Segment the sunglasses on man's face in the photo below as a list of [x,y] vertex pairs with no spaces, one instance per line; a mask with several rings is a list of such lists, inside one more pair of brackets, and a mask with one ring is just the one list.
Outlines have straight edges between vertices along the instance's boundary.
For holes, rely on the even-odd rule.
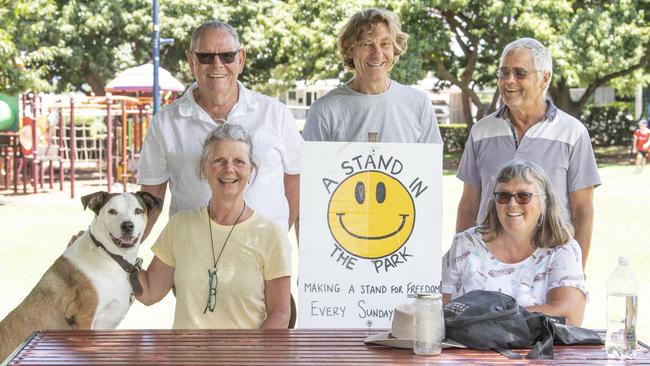
[[505,192],[494,192],[495,200],[498,204],[506,204],[510,202],[513,196],[518,204],[529,204],[533,196],[542,195],[538,193],[526,192],[515,192],[513,193],[509,192]]
[[[512,73],[517,80],[523,80],[527,78],[530,73],[529,71],[523,68],[517,67],[512,68],[506,67],[502,67],[497,70],[497,75],[500,80],[505,80],[509,78]],[[538,72],[536,69],[531,72]]]
[[192,50],[191,51],[196,57],[200,64],[212,64],[215,57],[219,58],[222,64],[228,64],[233,63],[235,59],[240,50],[232,51],[228,52],[214,53],[200,52]]

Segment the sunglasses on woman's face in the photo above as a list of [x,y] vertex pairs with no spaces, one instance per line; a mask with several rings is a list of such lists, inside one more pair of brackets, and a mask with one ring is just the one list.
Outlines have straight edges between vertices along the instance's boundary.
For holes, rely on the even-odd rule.
[[509,192],[494,192],[495,200],[498,204],[506,204],[510,202],[513,196],[518,204],[529,204],[533,196],[542,195],[538,193],[526,192],[517,192],[513,193]]
[[235,59],[240,50],[232,51],[228,52],[214,53],[200,52],[192,50],[190,51],[196,56],[199,63],[204,64],[212,64],[215,57],[219,57],[222,64],[228,64],[233,63]]

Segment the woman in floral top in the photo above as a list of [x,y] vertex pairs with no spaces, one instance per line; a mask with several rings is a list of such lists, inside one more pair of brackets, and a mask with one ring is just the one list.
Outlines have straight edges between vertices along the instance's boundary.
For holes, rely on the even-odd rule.
[[443,302],[448,302],[452,299],[472,290],[481,289],[501,292],[517,298],[518,303],[529,310],[566,318],[568,324],[580,325],[583,318],[587,295],[581,261],[581,249],[573,237],[573,229],[562,216],[549,178],[539,166],[530,162],[514,161],[503,167],[496,178],[496,187],[488,207],[488,214],[482,225],[467,230],[456,235],[450,249],[443,258]]

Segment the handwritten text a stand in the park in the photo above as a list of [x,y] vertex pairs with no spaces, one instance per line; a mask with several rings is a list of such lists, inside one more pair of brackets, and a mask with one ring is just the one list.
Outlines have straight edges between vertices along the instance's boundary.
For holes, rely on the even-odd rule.
[[[348,143],[306,142],[303,146],[301,174],[300,302],[299,315],[301,327],[389,327],[394,305],[410,301],[408,294],[440,292],[440,263],[432,258],[440,258],[442,147],[436,144]],[[340,320],[332,323],[332,318]]]

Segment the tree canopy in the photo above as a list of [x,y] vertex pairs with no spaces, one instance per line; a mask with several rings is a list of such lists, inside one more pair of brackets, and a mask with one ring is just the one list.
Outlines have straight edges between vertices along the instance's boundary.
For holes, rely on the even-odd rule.
[[[192,80],[185,59],[185,51],[189,46],[189,33],[200,23],[209,19],[221,19],[239,29],[248,57],[242,78],[245,83],[258,90],[269,93],[289,87],[297,80],[313,81],[325,78],[347,79],[351,76],[338,59],[336,43],[338,32],[354,11],[371,6],[387,7],[399,14],[405,31],[410,34],[409,49],[392,71],[392,77],[403,83],[412,83],[431,72],[438,78],[438,88],[455,85],[462,91],[465,110],[474,104],[480,117],[496,104],[497,94],[487,103],[479,98],[478,91],[495,86],[500,53],[506,43],[524,36],[534,37],[549,47],[554,60],[554,77],[549,93],[561,108],[575,114],[583,107],[599,86],[611,85],[628,94],[638,82],[648,82],[647,69],[650,62],[650,4],[642,0],[625,0],[609,2],[588,2],[577,0],[458,0],[348,1],[322,0],[307,2],[296,0],[272,1],[237,0],[211,1],[178,0],[160,2],[161,38],[174,38],[175,44],[161,47],[161,65],[187,84]],[[101,95],[107,82],[123,69],[151,60],[152,5],[150,0],[69,0],[2,0],[0,11],[0,78],[2,92],[83,90]],[[570,88],[583,87],[585,91],[577,101],[570,98]],[[471,122],[472,116],[467,114],[465,120]]]

